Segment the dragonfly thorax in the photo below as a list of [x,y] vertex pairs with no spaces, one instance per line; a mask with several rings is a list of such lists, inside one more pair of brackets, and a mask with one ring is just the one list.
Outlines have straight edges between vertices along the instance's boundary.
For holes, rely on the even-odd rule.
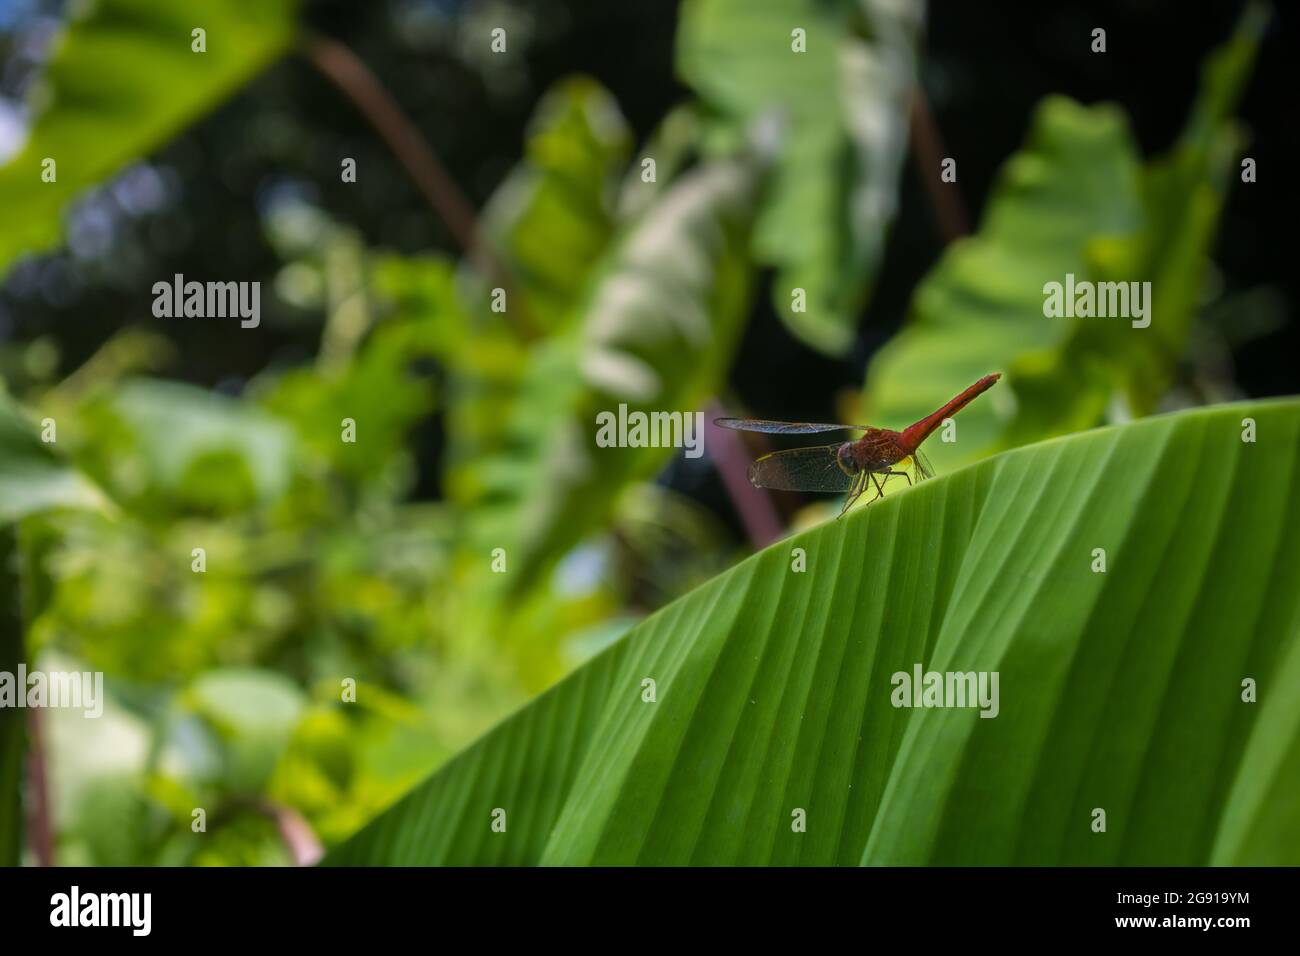
[[837,451],[837,457],[842,468],[850,475],[864,471],[875,472],[886,470],[908,456],[909,452],[899,444],[900,433],[886,429],[873,428],[867,430],[861,439],[847,443]]

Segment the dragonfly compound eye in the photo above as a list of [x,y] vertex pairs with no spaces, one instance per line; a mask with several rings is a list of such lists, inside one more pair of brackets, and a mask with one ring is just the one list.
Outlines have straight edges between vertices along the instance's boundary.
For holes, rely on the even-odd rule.
[[846,442],[838,449],[836,456],[839,467],[847,474],[853,475],[861,470],[854,458],[853,453],[852,443]]

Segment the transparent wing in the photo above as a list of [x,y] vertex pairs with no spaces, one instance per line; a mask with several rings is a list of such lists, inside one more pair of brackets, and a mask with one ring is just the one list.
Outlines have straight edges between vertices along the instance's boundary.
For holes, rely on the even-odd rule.
[[752,463],[749,469],[749,480],[758,487],[782,490],[821,492],[845,492],[854,486],[854,476],[845,473],[839,466],[836,455],[840,445],[815,446],[776,452],[765,456]]
[[917,480],[923,480],[935,477],[933,467],[927,457],[918,449],[912,456],[915,464],[915,471],[917,476]]
[[729,418],[714,419],[714,425],[735,430],[776,434],[805,434],[844,430],[866,430],[868,426],[821,423],[788,422],[769,420]]

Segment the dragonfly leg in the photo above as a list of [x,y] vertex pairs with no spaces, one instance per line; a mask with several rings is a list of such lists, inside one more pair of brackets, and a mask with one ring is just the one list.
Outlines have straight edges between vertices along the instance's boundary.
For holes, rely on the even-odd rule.
[[843,517],[852,505],[862,493],[865,487],[865,481],[866,471],[855,477],[854,482],[849,491],[841,511],[837,518]]
[[911,476],[905,471],[897,471],[890,469],[885,470],[878,473],[885,476],[898,475],[905,477],[908,481],[910,487],[912,484]]
[[870,503],[872,503],[882,497],[884,493],[882,481],[877,476],[874,472],[870,474],[871,480],[875,486],[876,490],[876,494]]

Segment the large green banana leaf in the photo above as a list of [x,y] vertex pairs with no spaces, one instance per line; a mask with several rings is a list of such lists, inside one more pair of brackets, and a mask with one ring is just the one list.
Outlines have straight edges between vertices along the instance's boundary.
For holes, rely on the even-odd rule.
[[[343,864],[1300,864],[1300,562],[1300,501],[1293,493],[1300,464],[1300,400],[1220,406],[1145,420],[1020,448],[901,492],[769,548],[672,604],[481,739],[327,858]],[[998,707],[992,720],[973,708],[895,708],[896,674],[923,671],[998,673]]]

